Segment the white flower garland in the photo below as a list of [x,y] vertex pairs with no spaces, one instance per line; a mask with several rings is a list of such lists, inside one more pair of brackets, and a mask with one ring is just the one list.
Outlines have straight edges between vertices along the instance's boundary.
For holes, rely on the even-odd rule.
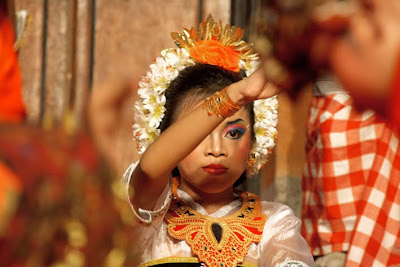
[[[145,76],[144,75],[139,83],[138,94],[140,98],[134,105],[135,117],[135,122],[133,126],[133,131],[139,153],[142,154],[147,148],[160,134],[160,129],[158,129],[164,116],[165,110],[165,91],[182,70],[187,67],[195,64],[186,50],[182,48],[171,49],[162,50],[161,57],[156,58],[155,63],[150,65],[150,69]],[[267,161],[268,155],[271,153],[274,146],[277,133],[277,110],[278,104],[277,97],[276,96],[266,99],[254,101],[254,110],[255,120],[254,129],[256,141],[252,148],[248,166],[246,173],[248,177],[258,173],[262,167]],[[258,61],[254,60],[240,60],[239,67],[244,70],[247,76],[251,75],[255,71],[259,65]]]

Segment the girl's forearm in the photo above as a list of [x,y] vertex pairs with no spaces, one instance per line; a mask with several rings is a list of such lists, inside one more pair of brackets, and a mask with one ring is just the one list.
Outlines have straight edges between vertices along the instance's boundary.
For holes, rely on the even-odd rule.
[[[183,159],[201,143],[225,118],[217,116],[213,114],[209,115],[208,110],[200,105],[199,105],[185,115],[182,116],[162,133],[147,149],[142,156],[139,164],[132,175],[131,184],[135,192],[134,196],[131,200],[135,207],[140,207],[144,209],[152,209],[156,202],[155,196],[159,196],[165,187],[172,171],[182,159]],[[243,98],[239,90],[239,86],[233,84],[227,88],[228,95],[234,103],[241,102]]]
[[[187,115],[183,116],[175,122],[166,130],[159,137],[145,152],[142,157],[140,166],[143,172],[147,175],[149,179],[156,179],[170,173],[181,160],[183,159],[201,143],[225,118],[219,117],[214,114],[209,115],[207,109],[199,105],[191,111],[189,111]],[[244,97],[240,91],[244,84],[240,82],[229,85],[226,89],[229,96],[233,103],[241,105],[246,104]]]

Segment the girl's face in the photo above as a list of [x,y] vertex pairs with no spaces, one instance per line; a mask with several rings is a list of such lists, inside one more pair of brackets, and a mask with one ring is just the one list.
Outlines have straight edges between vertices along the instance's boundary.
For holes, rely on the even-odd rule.
[[180,172],[182,185],[209,194],[214,194],[232,190],[234,183],[246,169],[251,145],[251,134],[252,128],[250,122],[250,117],[248,112],[244,107],[233,116],[226,119],[211,133],[184,159],[177,166]]

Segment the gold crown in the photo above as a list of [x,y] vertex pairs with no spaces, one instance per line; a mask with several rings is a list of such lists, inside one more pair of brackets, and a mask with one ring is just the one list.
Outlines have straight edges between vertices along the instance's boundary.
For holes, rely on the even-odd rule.
[[175,43],[179,48],[183,48],[189,52],[195,46],[197,41],[215,40],[220,42],[224,46],[230,47],[239,55],[239,59],[246,60],[254,60],[258,59],[258,54],[254,52],[253,48],[253,44],[246,42],[242,39],[244,32],[240,27],[231,26],[227,24],[223,27],[221,19],[217,24],[211,15],[209,15],[206,21],[202,21],[199,26],[199,29],[196,31],[193,27],[189,30],[185,28],[182,33],[172,32],[171,35]]

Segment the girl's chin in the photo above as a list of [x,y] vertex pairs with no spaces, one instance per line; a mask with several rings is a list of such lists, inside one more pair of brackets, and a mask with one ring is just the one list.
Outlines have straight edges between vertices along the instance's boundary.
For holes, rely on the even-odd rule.
[[233,184],[237,179],[233,180],[227,177],[221,176],[205,176],[202,181],[195,181],[191,182],[186,180],[186,181],[182,180],[180,188],[185,191],[192,191],[198,194],[220,194],[229,191],[233,191]]
[[212,195],[213,193],[214,195],[224,193],[228,191],[233,191],[233,185],[223,185],[212,183],[209,184],[197,187],[196,188],[198,191],[198,193],[208,194]]

